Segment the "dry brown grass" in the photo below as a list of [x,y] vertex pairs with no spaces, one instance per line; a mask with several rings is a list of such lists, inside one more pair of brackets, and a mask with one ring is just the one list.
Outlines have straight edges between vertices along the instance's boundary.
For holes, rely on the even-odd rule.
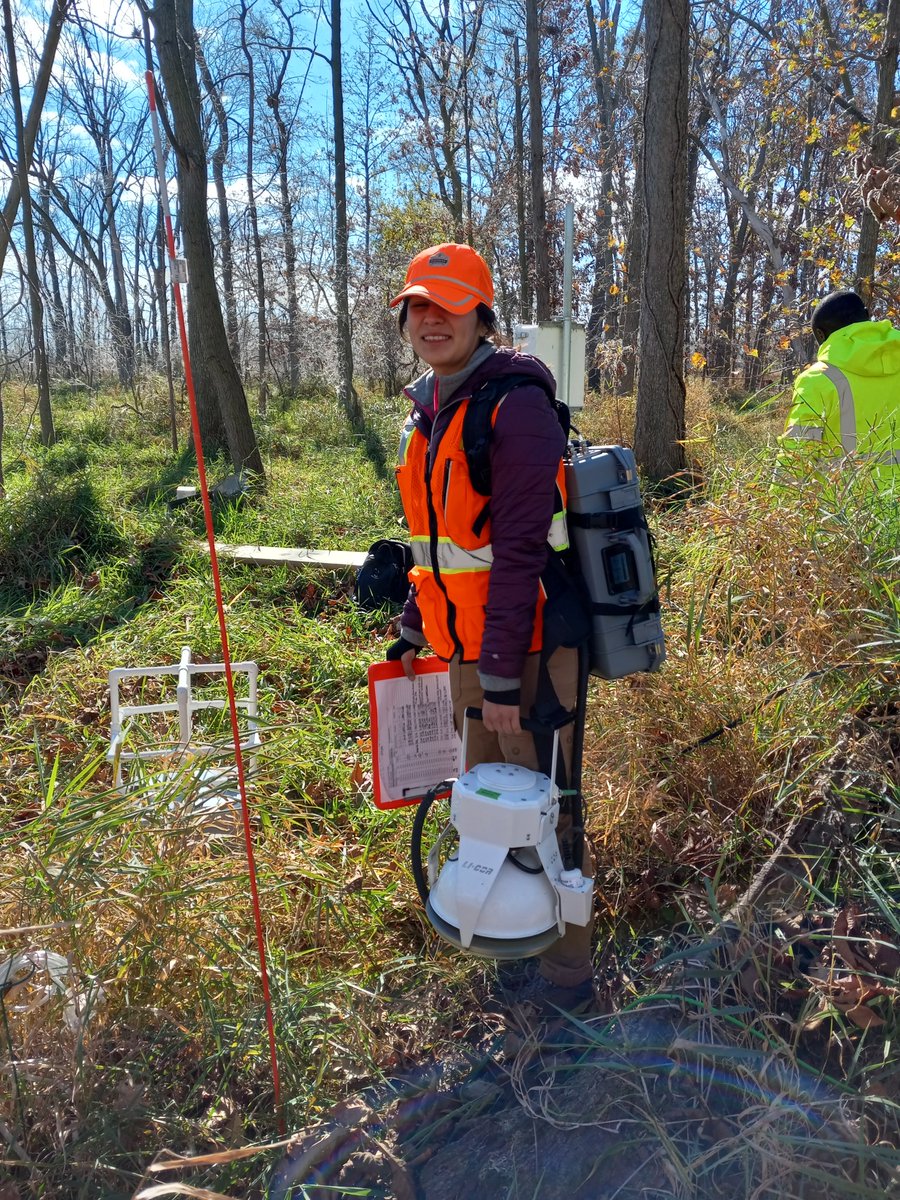
[[[205,564],[185,557],[153,605],[89,647],[53,654],[10,712],[0,760],[0,786],[10,820],[0,841],[0,929],[4,955],[42,947],[69,957],[77,1020],[64,1024],[65,1001],[36,973],[3,1008],[1,1068],[11,1085],[0,1103],[0,1139],[21,1196],[120,1197],[139,1180],[149,1159],[162,1144],[202,1151],[272,1137],[276,1129],[244,862],[239,841],[210,848],[175,822],[164,798],[115,796],[102,756],[107,728],[106,671],[111,665],[176,659],[187,628],[197,653],[216,659],[215,622],[203,589]],[[804,799],[804,780],[827,751],[843,712],[877,690],[892,654],[872,648],[872,609],[885,611],[879,561],[853,502],[822,508],[814,491],[770,497],[764,458],[738,462],[734,451],[759,440],[770,416],[742,417],[696,388],[692,393],[690,445],[703,485],[689,500],[654,507],[669,659],[660,674],[593,686],[586,762],[592,833],[598,846],[603,906],[609,926],[671,918],[684,896],[742,882]],[[387,629],[362,622],[339,589],[309,617],[291,580],[268,582],[236,572],[225,580],[236,656],[258,659],[264,671],[265,750],[257,783],[256,843],[289,1128],[304,1124],[362,1086],[484,1038],[479,1008],[489,970],[442,950],[421,915],[406,863],[410,813],[377,814],[355,784],[364,778],[365,663],[382,655]],[[627,405],[609,398],[584,424],[613,438],[628,425]],[[684,753],[697,739],[739,716],[747,720],[703,747]],[[782,698],[764,704],[773,689],[796,683]],[[835,670],[802,684],[806,672]]]

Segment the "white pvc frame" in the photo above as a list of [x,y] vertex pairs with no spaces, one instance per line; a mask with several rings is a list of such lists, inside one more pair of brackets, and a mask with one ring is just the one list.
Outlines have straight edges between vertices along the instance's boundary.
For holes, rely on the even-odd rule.
[[[203,710],[222,710],[228,707],[228,699],[196,700],[192,694],[192,679],[194,675],[225,673],[225,663],[192,663],[190,646],[183,646],[179,665],[116,668],[109,672],[109,686],[111,713],[110,746],[106,758],[114,764],[114,786],[121,790],[123,786],[123,765],[130,762],[167,758],[180,753],[186,757],[210,752],[211,747],[193,744],[193,714]],[[125,750],[129,723],[134,716],[149,713],[167,713],[178,716],[178,741],[163,748]],[[248,720],[248,736],[240,743],[241,751],[249,754],[248,773],[255,769],[255,751],[259,746],[257,686],[259,669],[255,661],[232,664],[232,676],[246,675],[247,681],[247,696],[236,698],[236,708],[245,710]],[[119,686],[123,680],[177,675],[176,702],[138,705],[125,705],[120,702]]]

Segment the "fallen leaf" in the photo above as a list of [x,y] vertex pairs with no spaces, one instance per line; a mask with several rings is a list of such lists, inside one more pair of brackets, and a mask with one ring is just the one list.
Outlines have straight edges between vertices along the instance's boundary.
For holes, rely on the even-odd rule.
[[660,821],[655,821],[652,826],[650,833],[651,841],[667,858],[674,859],[677,857],[678,853],[674,844]]
[[863,1029],[885,1025],[885,1019],[880,1016],[870,1008],[868,1006],[860,1004],[853,1008],[846,1010],[845,1016],[860,1028]]

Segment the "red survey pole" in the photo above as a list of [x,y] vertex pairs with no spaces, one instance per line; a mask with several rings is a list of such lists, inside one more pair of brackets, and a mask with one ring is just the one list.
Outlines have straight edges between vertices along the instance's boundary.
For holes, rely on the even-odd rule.
[[208,488],[181,290],[181,285],[188,282],[185,261],[177,259],[168,195],[153,73],[148,69],[145,74],[148,91],[161,205],[163,213],[169,261],[170,278],[176,310],[204,514],[224,664],[242,815],[244,837],[266,1017],[275,1100],[280,1132],[285,1132],[277,1057],[274,1023],[269,983],[263,926],[259,898],[243,758],[225,612],[215,540],[210,498]]

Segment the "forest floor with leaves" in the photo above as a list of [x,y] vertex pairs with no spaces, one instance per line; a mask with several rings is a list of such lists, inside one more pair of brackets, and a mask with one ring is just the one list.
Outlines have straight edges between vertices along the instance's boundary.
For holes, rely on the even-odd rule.
[[[175,662],[187,642],[199,662],[221,657],[197,506],[170,507],[176,484],[191,481],[191,461],[168,454],[161,398],[58,396],[59,445],[42,452],[27,427],[31,401],[7,386],[3,451],[7,488],[0,531],[0,783],[5,831],[0,847],[0,961],[6,960],[0,1031],[0,1198],[257,1197],[589,1197],[880,1197],[900,1194],[900,1101],[896,1055],[900,969],[900,712],[896,701],[900,640],[897,539],[890,515],[872,508],[859,481],[769,494],[773,410],[756,399],[741,410],[698,385],[691,392],[689,443],[698,481],[690,495],[652,501],[669,661],[658,674],[591,686],[585,765],[589,829],[597,861],[599,1012],[547,1022],[525,1007],[500,1003],[494,966],[446,951],[424,920],[407,865],[411,810],[379,813],[370,803],[366,668],[391,638],[390,616],[356,610],[346,575],[227,564],[223,572],[233,657],[260,663],[263,741],[253,785],[254,841],[268,946],[283,1106],[276,1112],[241,840],[232,829],[211,840],[178,806],[189,775],[121,794],[111,786],[107,673],[112,667]],[[400,407],[369,397],[367,433],[351,436],[332,400],[309,396],[259,423],[269,486],[216,509],[217,535],[226,541],[357,549],[400,528],[391,467]],[[628,440],[629,403],[594,400],[582,424],[595,440]]]

